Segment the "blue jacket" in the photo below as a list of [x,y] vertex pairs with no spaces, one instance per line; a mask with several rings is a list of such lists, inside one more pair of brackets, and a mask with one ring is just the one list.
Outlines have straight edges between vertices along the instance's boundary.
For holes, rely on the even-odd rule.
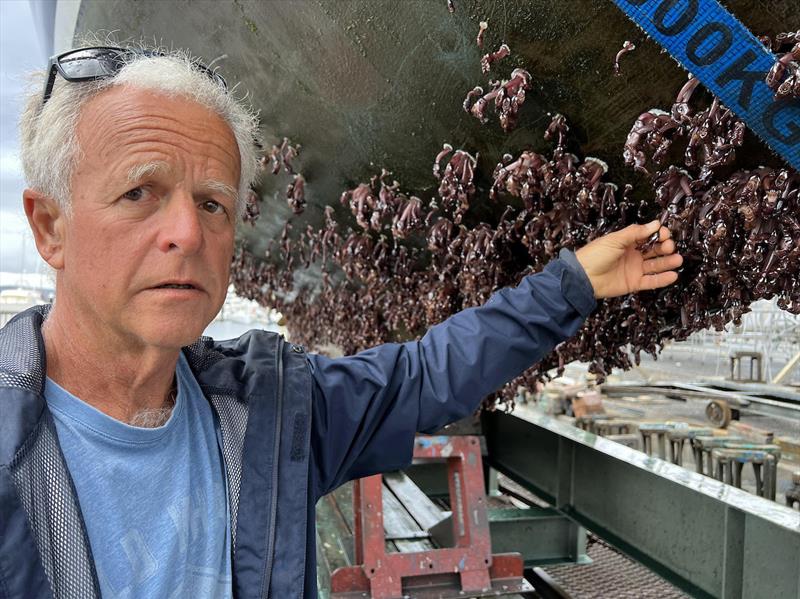
[[[527,277],[518,287],[500,290],[482,307],[465,310],[434,327],[420,341],[383,345],[346,358],[332,359],[308,353],[273,333],[252,331],[235,340],[219,342],[204,338],[183,350],[219,422],[232,518],[234,594],[238,599],[316,597],[314,508],[320,497],[348,480],[409,465],[415,432],[431,432],[472,412],[484,397],[539,360],[559,342],[573,335],[595,306],[591,285],[571,252],[564,252],[541,273]],[[53,420],[42,395],[47,370],[40,329],[47,310],[37,307],[14,317],[0,332],[0,598],[100,598],[100,592],[78,500],[58,442]]]

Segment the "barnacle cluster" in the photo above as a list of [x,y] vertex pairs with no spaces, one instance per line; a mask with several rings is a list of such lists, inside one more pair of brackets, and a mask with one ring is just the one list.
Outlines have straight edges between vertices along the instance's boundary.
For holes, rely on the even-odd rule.
[[[493,104],[501,126],[506,133],[517,127],[519,116],[519,111],[526,98],[526,93],[532,88],[532,79],[529,72],[521,68],[517,68],[512,71],[509,79],[505,80],[497,79],[489,81],[490,90],[484,93],[484,88],[479,85],[469,91],[462,105],[464,111],[475,117],[484,125],[489,121],[487,110]],[[480,60],[482,74],[486,75],[493,68],[494,64],[510,55],[511,51],[507,44],[502,43],[496,51],[485,54]],[[483,48],[485,34],[488,24],[482,20],[476,40],[478,47]]]
[[[300,214],[304,211],[306,203],[305,196],[305,185],[306,181],[302,174],[295,172],[293,161],[300,154],[301,145],[293,145],[288,138],[284,137],[280,145],[276,144],[260,159],[261,168],[265,171],[269,169],[274,176],[282,170],[292,177],[292,181],[287,185],[285,194],[287,203],[294,214]],[[254,222],[258,217],[260,213],[249,214],[250,200],[247,201],[248,211],[245,215],[245,219]]]
[[[474,175],[474,170],[477,164],[478,156],[471,156],[468,152],[459,149],[453,153],[453,148],[450,144],[445,143],[442,150],[435,158],[433,168],[433,175],[439,182],[438,193],[442,203],[445,208],[452,211],[455,224],[460,224],[464,213],[469,209],[470,201],[475,194]],[[448,160],[444,170],[442,170],[443,161],[452,153]]]
[[773,38],[765,36],[760,39],[770,50],[779,54],[778,59],[768,73],[766,79],[766,83],[773,91],[777,100],[782,100],[792,98],[796,99],[800,97],[800,31],[779,34]]
[[249,189],[247,196],[245,199],[244,212],[242,216],[242,220],[254,227],[256,222],[260,216],[260,208],[261,196],[253,189]]
[[[745,124],[715,98],[704,92],[695,79],[687,80],[669,110],[648,109],[635,120],[622,148],[625,161],[648,179],[653,190],[648,199],[633,201],[630,184],[621,188],[606,179],[608,167],[599,159],[569,152],[569,124],[563,115],[555,114],[544,134],[553,147],[547,155],[528,149],[501,157],[492,172],[479,179],[478,157],[445,143],[432,167],[438,185],[432,198],[406,192],[387,170],[342,192],[340,208],[326,207],[324,225],[292,235],[290,222],[265,259],[239,249],[232,270],[238,293],[279,309],[287,318],[294,340],[315,347],[333,343],[349,354],[382,342],[411,339],[458,310],[481,304],[499,287],[516,284],[526,275],[541,269],[562,247],[576,248],[596,237],[630,223],[659,218],[671,231],[684,261],[678,282],[665,289],[602,301],[577,334],[486,402],[511,406],[519,385],[531,388],[551,370],[574,360],[588,361],[590,370],[602,378],[613,368],[631,368],[644,351],[655,356],[667,339],[685,340],[693,331],[737,321],[756,299],[776,297],[781,308],[800,314],[800,175],[790,168],[744,167],[745,157],[736,155],[747,135]],[[314,264],[322,270],[322,285],[318,290],[295,285],[294,270]],[[477,217],[476,205],[496,204],[498,218]],[[280,169],[288,142],[267,158]]]
[[514,129],[517,125],[519,117],[519,111],[526,98],[526,92],[531,89],[531,77],[527,70],[517,68],[512,71],[510,80],[493,80],[489,82],[491,89],[485,94],[483,87],[477,86],[468,93],[462,105],[465,111],[471,114],[484,125],[489,119],[487,112],[488,108],[493,104],[503,130],[508,132]]

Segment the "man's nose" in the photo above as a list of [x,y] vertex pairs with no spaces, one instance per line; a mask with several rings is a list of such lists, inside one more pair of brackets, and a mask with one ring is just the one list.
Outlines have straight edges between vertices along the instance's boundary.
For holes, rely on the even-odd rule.
[[175,191],[170,197],[162,210],[158,246],[162,252],[172,252],[177,251],[185,255],[195,254],[201,247],[203,243],[203,231],[198,207],[192,195],[182,191]]

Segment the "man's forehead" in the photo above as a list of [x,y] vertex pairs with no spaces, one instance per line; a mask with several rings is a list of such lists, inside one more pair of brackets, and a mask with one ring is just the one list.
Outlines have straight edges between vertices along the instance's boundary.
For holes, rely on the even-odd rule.
[[102,160],[110,160],[120,166],[124,163],[124,172],[130,180],[136,180],[148,175],[169,174],[175,166],[170,159],[172,149],[179,147],[210,158],[213,163],[238,171],[240,158],[236,140],[228,124],[218,115],[206,107],[188,98],[171,96],[152,90],[135,88],[126,85],[113,88],[103,92],[88,102],[84,109],[78,128],[78,134],[84,153],[97,153]]
[[78,129],[84,129],[83,133],[95,134],[99,138],[113,136],[125,136],[140,130],[144,131],[172,133],[185,136],[198,143],[208,143],[222,148],[238,158],[238,147],[232,130],[227,122],[216,112],[191,98],[173,95],[156,89],[140,88],[129,85],[118,85],[102,92],[87,102],[82,111]]

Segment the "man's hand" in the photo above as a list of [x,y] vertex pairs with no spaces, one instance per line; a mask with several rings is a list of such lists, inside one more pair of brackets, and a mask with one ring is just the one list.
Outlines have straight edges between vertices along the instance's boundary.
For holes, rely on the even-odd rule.
[[[671,233],[656,220],[644,225],[632,225],[594,240],[576,252],[576,256],[589,278],[597,298],[614,297],[643,290],[656,289],[674,283],[678,277],[676,269],[682,265],[683,257],[675,252],[675,244],[670,238]],[[638,245],[644,242],[658,230],[660,240],[648,251],[644,253],[637,249]]]

